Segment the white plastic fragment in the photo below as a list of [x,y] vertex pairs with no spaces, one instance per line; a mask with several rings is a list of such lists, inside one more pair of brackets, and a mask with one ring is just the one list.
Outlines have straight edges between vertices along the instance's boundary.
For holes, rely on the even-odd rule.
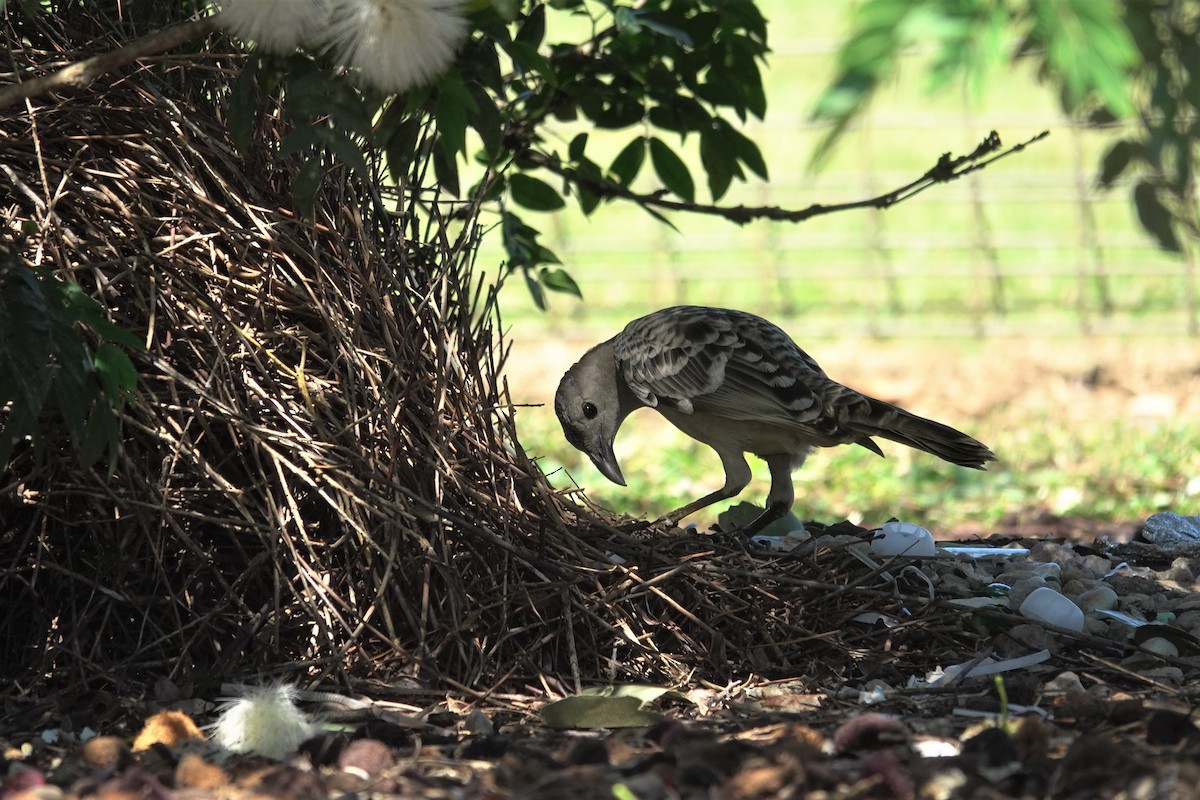
[[1113,619],[1135,628],[1143,626],[1148,623],[1144,620],[1139,619],[1129,614],[1115,610],[1105,609],[1096,609],[1095,614],[1107,616]]
[[1079,606],[1060,593],[1049,587],[1043,586],[1031,592],[1020,605],[1019,610],[1022,615],[1062,628],[1075,631],[1082,631],[1084,627],[1084,615]]
[[1027,556],[1030,552],[1029,548],[1002,548],[979,546],[942,545],[937,553],[941,556],[958,557],[965,557],[974,559],[1003,558],[1013,558]]
[[880,682],[876,682],[858,693],[858,702],[863,705],[873,705],[886,701],[886,697],[884,685]]
[[996,661],[989,657],[977,662],[969,662],[950,666],[930,674],[927,678],[928,684],[934,686],[943,685],[959,677],[981,677],[1025,669],[1047,660],[1052,656],[1048,650],[1041,650],[1020,657]]
[[1132,569],[1128,563],[1124,561],[1122,561],[1108,571],[1103,577],[1106,578],[1125,572],[1132,572]]
[[884,524],[871,541],[871,551],[877,555],[886,556],[933,557],[936,553],[936,547],[929,531],[920,526],[910,523],[891,521]]
[[997,712],[972,709],[958,707],[953,709],[951,713],[954,716],[972,718],[990,719],[999,721],[1005,716],[1009,717],[1030,714],[1046,719],[1052,715],[1048,710],[1035,706],[1028,706],[1009,703],[1004,714]]
[[863,612],[851,618],[851,622],[857,622],[869,625],[875,625],[881,623],[888,628],[892,628],[900,623],[893,617],[877,612]]

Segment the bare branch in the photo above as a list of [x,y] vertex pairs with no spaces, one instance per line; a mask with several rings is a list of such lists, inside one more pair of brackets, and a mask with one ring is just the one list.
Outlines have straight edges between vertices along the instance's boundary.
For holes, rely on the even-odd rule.
[[818,216],[860,208],[886,209],[915,195],[936,184],[947,183],[984,168],[998,160],[1023,150],[1028,146],[1049,136],[1049,131],[1044,131],[1023,142],[1004,150],[999,136],[994,130],[969,155],[954,157],[945,153],[930,170],[913,182],[873,198],[837,204],[814,204],[801,210],[791,210],[773,206],[722,206],[666,199],[666,189],[650,193],[635,192],[615,182],[585,177],[572,168],[565,166],[555,157],[531,150],[521,154],[527,159],[602,197],[618,197],[636,202],[657,216],[655,209],[713,215],[741,224],[761,219],[778,221],[801,222]]

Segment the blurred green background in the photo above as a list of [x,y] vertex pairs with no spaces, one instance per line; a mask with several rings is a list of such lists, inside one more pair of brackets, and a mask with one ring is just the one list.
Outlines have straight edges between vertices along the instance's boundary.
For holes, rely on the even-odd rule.
[[[1022,66],[994,76],[980,98],[962,92],[925,93],[919,51],[816,173],[808,167],[823,130],[808,121],[814,102],[834,72],[834,55],[847,29],[849,4],[791,0],[760,0],[770,25],[766,121],[743,128],[762,148],[772,179],[733,187],[722,203],[801,208],[873,197],[917,179],[944,153],[967,154],[993,129],[1009,146],[1049,129],[1051,137],[957,182],[933,188],[889,210],[841,212],[799,224],[758,222],[741,227],[706,216],[674,214],[671,229],[631,205],[609,204],[587,219],[575,210],[528,216],[581,287],[584,300],[551,294],[549,312],[537,311],[520,279],[511,279],[501,294],[513,349],[507,372],[518,413],[521,441],[560,486],[578,482],[595,501],[619,511],[656,516],[720,484],[717,457],[644,411],[630,418],[617,441],[629,488],[614,487],[563,441],[548,401],[561,374],[589,345],[609,337],[634,317],[677,303],[720,305],[754,311],[779,323],[838,380],[982,437],[1002,459],[988,474],[963,470],[886,443],[887,461],[854,447],[818,452],[797,475],[797,516],[830,522],[845,518],[876,525],[895,515],[945,533],[1055,524],[1056,515],[1104,524],[1135,522],[1158,509],[1200,514],[1200,356],[1197,351],[1196,264],[1159,250],[1138,226],[1126,184],[1105,192],[1096,187],[1097,163],[1121,131],[1086,129],[1063,117],[1054,93]],[[479,263],[488,272],[504,261],[498,234],[486,238]],[[591,148],[604,141],[611,159],[631,136],[593,132]],[[742,496],[761,503],[765,478]],[[563,146],[580,128],[562,127]],[[696,520],[711,523],[719,508]]]

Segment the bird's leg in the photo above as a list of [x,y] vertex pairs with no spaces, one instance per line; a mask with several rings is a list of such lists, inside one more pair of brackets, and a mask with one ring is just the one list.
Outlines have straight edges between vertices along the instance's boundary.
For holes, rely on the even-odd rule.
[[727,478],[723,487],[661,517],[657,522],[666,522],[674,526],[687,517],[719,501],[735,497],[750,483],[752,473],[743,453],[736,451],[723,453],[718,451]]
[[747,537],[756,535],[769,524],[785,516],[790,510],[794,501],[794,488],[792,480],[792,470],[798,466],[797,460],[803,462],[803,455],[798,458],[793,454],[787,453],[767,456],[763,456],[770,470],[771,485],[764,512],[740,530]]

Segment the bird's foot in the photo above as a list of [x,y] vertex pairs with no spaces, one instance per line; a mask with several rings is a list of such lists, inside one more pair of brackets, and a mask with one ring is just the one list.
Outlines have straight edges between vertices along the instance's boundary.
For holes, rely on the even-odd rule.
[[764,512],[738,530],[744,537],[749,538],[759,534],[770,524],[784,517],[790,511],[790,504],[778,503],[772,503],[767,506]]

